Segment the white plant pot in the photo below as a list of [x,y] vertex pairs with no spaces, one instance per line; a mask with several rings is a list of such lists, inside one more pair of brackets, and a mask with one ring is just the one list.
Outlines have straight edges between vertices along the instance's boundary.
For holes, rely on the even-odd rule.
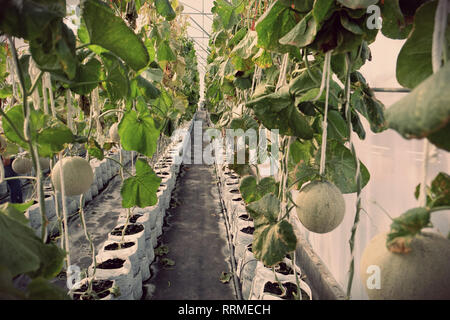
[[152,239],[150,238],[146,240],[146,255],[148,259],[149,262],[152,263],[154,261],[155,257],[154,249],[152,241]]
[[29,221],[29,226],[33,229],[40,229],[42,220],[41,217],[39,203],[36,203],[29,207],[27,211],[25,212],[25,216]]
[[[132,266],[129,260],[127,258],[123,264],[122,268],[112,269],[104,269],[96,268],[95,279],[110,280],[114,280],[116,285],[120,290],[121,295],[116,298],[119,300],[129,300],[133,299],[133,289],[135,285],[133,274]],[[96,259],[97,265],[98,265],[110,259],[109,257],[97,256]],[[90,267],[90,275],[93,271],[93,264]]]
[[92,199],[95,198],[98,194],[99,193],[97,185],[97,182],[94,178],[94,183],[91,185],[90,190],[92,198]]
[[[70,293],[71,297],[72,297],[77,293],[77,289],[78,291],[85,283],[87,286],[87,282],[90,281],[91,281],[92,278],[83,278],[79,283],[75,284]],[[117,298],[111,293],[105,297],[98,299],[101,300],[117,300]],[[116,283],[113,279],[112,281],[113,283],[111,288],[110,289],[114,288],[115,285],[116,287]],[[78,292],[78,293],[82,293],[80,292]]]
[[[136,241],[138,246],[138,255],[139,259],[143,257],[146,254],[145,249],[145,227],[141,225],[143,230],[139,232],[131,235],[125,235],[123,238],[123,241],[126,242]],[[122,236],[120,235],[112,235],[111,232],[108,235],[108,240],[112,241],[119,242],[122,240]],[[124,227],[124,224],[118,224],[116,228]],[[130,225],[128,226],[132,225],[134,224],[128,224]]]
[[[159,233],[156,227],[153,229],[151,229],[151,241],[153,248],[156,248],[157,247],[158,239],[158,233]],[[161,233],[162,235],[162,232]]]
[[[264,292],[264,287],[267,282],[289,282],[296,283],[296,277],[292,274],[286,275],[276,272],[276,278],[272,269],[266,268],[259,260],[255,270],[255,275],[252,286],[251,295],[250,299],[252,300],[261,298]],[[311,288],[302,280],[300,278],[301,274],[299,273],[297,274],[300,287],[303,290],[312,298]],[[288,263],[289,259],[284,259],[283,262]],[[297,271],[300,270],[296,267]],[[292,262],[290,266],[292,268]]]
[[103,245],[98,254],[99,257],[110,259],[117,258],[124,259],[129,259],[133,270],[133,274],[134,278],[139,272],[140,274],[140,269],[139,250],[137,242],[133,241],[134,245],[130,247],[126,248],[122,248],[117,250],[108,250],[104,249],[109,245],[116,244],[120,243],[114,241],[106,240]]
[[[239,219],[237,219],[233,229],[231,231],[233,238],[235,238],[239,237],[237,236],[242,233],[241,237],[245,237],[246,234],[240,231],[243,229],[249,227],[254,227],[254,225],[253,221],[247,221]],[[234,239],[233,242],[234,245],[237,245],[238,243],[239,242],[235,242],[236,239]]]

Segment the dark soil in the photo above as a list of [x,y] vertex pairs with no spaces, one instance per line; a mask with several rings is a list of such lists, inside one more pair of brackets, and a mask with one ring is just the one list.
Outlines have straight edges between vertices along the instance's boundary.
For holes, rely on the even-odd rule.
[[[98,298],[104,298],[110,294],[110,293],[109,289],[113,286],[113,281],[109,280],[95,280],[92,287],[93,291],[98,294]],[[74,300],[80,300],[81,298],[81,294],[87,291],[88,289],[88,284],[86,283],[81,286],[78,290],[76,290],[73,296]],[[88,297],[83,297],[83,300],[94,300],[94,297],[90,296]]]
[[248,234],[253,235],[253,232],[254,234],[255,228],[253,227],[246,227],[246,228],[239,230],[242,232]]
[[238,182],[227,182],[226,184],[227,186],[238,185]]
[[278,264],[279,265],[275,267],[275,271],[284,275],[290,275],[294,274],[294,270],[287,265],[286,263],[282,262]]
[[244,221],[253,221],[253,219],[248,215],[244,214],[244,215],[239,216],[239,220],[240,219]]
[[252,250],[252,244],[250,244],[247,246],[247,250],[250,252],[254,252]]
[[[126,229],[125,231],[125,235],[131,235],[136,234],[144,230],[144,226],[140,224],[129,224]],[[121,236],[124,228],[124,226],[122,226],[115,228],[111,233],[111,235],[117,236]]]
[[[294,300],[294,294],[297,294],[297,288],[296,284],[290,282],[284,283],[282,284],[285,289],[286,290],[285,295],[282,296],[283,293],[278,283],[276,282],[267,282],[264,287],[264,292],[265,292],[277,295],[284,300]],[[309,300],[309,296],[308,295],[305,291],[301,289],[302,299],[303,300]]]
[[105,247],[105,250],[110,251],[116,250],[129,248],[135,245],[135,242],[126,242],[122,244],[121,245],[119,249],[119,243],[114,243],[110,244]]
[[132,224],[136,223],[136,222],[139,218],[143,216],[142,214],[136,214],[132,216],[129,221],[131,222],[129,223],[134,223]]
[[238,202],[244,200],[240,197],[236,198],[233,198],[232,201]]
[[115,259],[109,259],[97,265],[97,268],[102,269],[108,269],[106,270],[114,269],[118,269],[124,266],[125,260],[117,258],[113,258]]
[[228,192],[235,194],[239,194],[240,191],[237,189],[233,189]]

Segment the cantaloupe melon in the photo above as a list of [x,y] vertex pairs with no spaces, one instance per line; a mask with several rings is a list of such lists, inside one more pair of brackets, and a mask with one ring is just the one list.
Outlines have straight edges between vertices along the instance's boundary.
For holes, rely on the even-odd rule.
[[[65,195],[70,196],[81,195],[90,189],[94,179],[94,175],[91,167],[88,161],[80,157],[74,156],[76,157],[67,157],[62,159],[62,166],[64,179]],[[55,164],[51,174],[52,183],[57,191],[61,192],[61,176],[60,174],[61,160]]]
[[327,181],[313,181],[302,188],[296,197],[295,201],[296,205],[296,212],[301,223],[309,230],[316,233],[326,233],[335,229],[343,220],[345,213],[345,201],[339,189],[333,184]]
[[109,133],[110,139],[115,143],[119,143],[120,141],[120,137],[118,133],[118,123],[114,123],[110,128]]
[[[450,260],[450,240],[436,233],[425,232],[415,236],[410,244],[411,251],[407,253],[392,253],[387,249],[386,244],[387,233],[379,234],[372,239],[364,250],[361,260],[360,269],[361,280],[370,299],[403,299],[407,300],[420,299],[450,299],[450,274],[448,264]],[[374,286],[377,276],[380,276],[379,287]],[[376,274],[378,268],[380,274]],[[373,266],[377,268],[368,268]]]
[[31,160],[27,158],[23,157],[18,157],[13,161],[12,166],[13,171],[20,175],[22,175],[30,173],[32,169],[33,165]]

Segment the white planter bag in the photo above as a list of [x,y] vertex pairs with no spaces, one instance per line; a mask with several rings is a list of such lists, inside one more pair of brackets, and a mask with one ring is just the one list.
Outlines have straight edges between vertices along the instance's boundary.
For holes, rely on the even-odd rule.
[[92,199],[96,197],[97,196],[99,192],[97,184],[97,181],[95,177],[94,176],[94,180],[90,188],[90,192],[91,192]]
[[152,263],[154,261],[155,257],[154,249],[152,241],[152,239],[150,238],[146,240],[146,255],[149,262]]
[[[129,235],[125,235],[123,241],[125,242],[129,242],[136,241],[138,246],[138,257],[141,258],[146,254],[145,249],[145,227],[141,225],[143,229],[139,232],[135,234]],[[108,240],[112,241],[119,242],[123,239],[121,235],[112,235],[111,232],[108,235]],[[122,223],[115,228],[119,228],[124,226]],[[128,224],[130,225],[128,226],[132,225],[134,224]]]
[[143,282],[148,280],[151,276],[150,269],[150,267],[149,267],[151,263],[148,260],[146,255],[145,254],[143,258],[139,260],[140,262],[140,267],[141,277]]
[[[153,248],[156,248],[157,247],[158,239],[158,232],[156,227],[153,229],[151,229],[151,241]],[[161,233],[162,235],[162,232]]]
[[240,218],[242,216],[249,216],[249,215],[244,209],[240,208],[237,209],[237,210],[231,213],[229,219],[230,225],[230,229],[233,235],[236,234],[236,233],[238,229],[238,225],[243,225],[243,223],[250,222],[254,222],[251,220]]
[[41,226],[42,219],[41,218],[39,203],[36,203],[29,207],[25,213],[25,217],[29,220],[29,224],[32,229],[39,229]]
[[133,274],[134,278],[139,272],[140,274],[140,269],[139,250],[137,242],[131,241],[134,245],[127,248],[123,248],[115,250],[106,250],[105,248],[110,245],[114,244],[118,244],[118,242],[106,240],[102,247],[99,251],[98,256],[102,258],[110,259],[117,258],[124,259],[129,259],[133,270]]
[[242,288],[242,295],[245,300],[248,300],[250,295],[251,290],[253,281],[255,275],[255,271],[258,261],[253,254],[249,249],[250,245],[248,245],[243,255],[243,258],[238,262],[237,269],[237,274],[240,279]]
[[[83,291],[79,291],[82,286],[86,284],[86,286],[89,280],[90,282],[92,278],[84,278],[78,283],[76,283],[70,292],[70,296],[73,298],[77,293],[81,294],[82,292]],[[99,299],[100,300],[117,300],[117,296],[116,298],[112,293],[109,293],[108,295],[104,297]],[[109,290],[113,289],[115,285],[116,286],[117,286],[115,281],[114,280],[110,280],[112,281],[112,285],[110,289]]]
[[[256,299],[259,300],[264,292],[264,287],[267,282],[278,282],[276,281],[285,282],[289,282],[296,283],[296,279],[294,274],[285,275],[276,271],[276,278],[272,269],[266,268],[259,260],[255,270],[255,276],[253,281],[251,295],[250,299],[252,300]],[[307,284],[302,280],[300,278],[302,273],[298,272],[297,274],[300,287],[303,290],[312,298],[311,290]],[[289,259],[285,259],[282,261],[288,264],[290,260]],[[292,268],[292,264],[287,266]],[[300,271],[297,266],[297,271]]]
[[[130,262],[127,258],[121,268],[113,269],[106,269],[96,268],[95,279],[108,280],[114,280],[116,285],[120,291],[120,296],[117,297],[118,300],[133,300],[133,289],[135,286],[132,267]],[[98,265],[110,259],[106,257],[101,257],[97,256],[96,259],[97,265]],[[93,272],[93,265],[90,266],[90,274],[94,273]]]
[[[276,283],[276,285],[280,285],[277,283],[279,282],[267,281],[263,284],[263,291],[259,296],[253,295],[252,294],[251,300],[284,300],[281,295],[273,294],[275,293],[264,292],[264,288],[268,283],[273,282],[271,283]],[[306,293],[308,297],[308,298],[303,297],[302,293],[302,298],[306,300],[311,300],[312,294],[310,287],[303,281],[299,279],[299,281],[300,289]],[[291,286],[296,288],[296,282],[295,280],[293,281],[280,281],[282,285],[291,284]],[[295,289],[295,293],[297,293],[297,289]]]
[[138,272],[136,276],[134,278],[134,286],[132,290],[133,294],[133,299],[135,300],[139,300],[142,298],[143,292],[142,283],[143,281],[141,272]]

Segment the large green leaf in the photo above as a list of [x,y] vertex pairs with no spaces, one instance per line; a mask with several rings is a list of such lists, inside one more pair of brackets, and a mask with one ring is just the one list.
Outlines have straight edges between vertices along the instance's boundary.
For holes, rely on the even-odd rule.
[[41,33],[39,36],[30,40],[30,51],[33,59],[41,70],[53,72],[62,71],[71,80],[75,78],[77,70],[77,61],[75,53],[76,40],[72,30],[71,30],[61,21],[56,20],[45,29]]
[[177,61],[176,56],[171,48],[168,40],[165,40],[160,43],[157,50],[157,55],[158,61]]
[[382,33],[387,37],[393,39],[405,39],[408,35],[412,28],[412,24],[408,24],[402,11],[400,7],[400,0],[384,0],[384,3],[381,4],[382,18]]
[[258,36],[258,46],[270,51],[276,51],[280,53],[287,53],[290,49],[284,45],[280,45],[279,40],[296,26],[295,13],[294,11],[280,3],[279,1],[275,1],[270,7],[258,20],[256,25],[256,29]]
[[278,41],[284,45],[290,45],[301,48],[305,47],[311,44],[315,39],[318,29],[317,23],[313,16],[312,12],[310,12],[292,29],[283,37]]
[[39,37],[42,33],[42,31],[55,21],[62,21],[62,19],[66,14],[66,0],[35,0],[33,1],[1,1],[2,10],[0,12],[0,30],[12,36],[29,40]]
[[239,189],[243,198],[246,203],[249,203],[260,200],[265,194],[270,193],[276,193],[278,188],[275,180],[271,177],[266,177],[262,179],[258,182],[254,176],[247,176],[242,179],[240,183]]
[[100,1],[96,0],[85,0],[83,6],[83,16],[89,35],[90,43],[98,45],[112,52],[123,60],[133,69],[137,71],[146,67],[149,62],[149,57],[147,49],[144,44],[140,39],[126,24],[120,17],[115,16],[114,12],[106,5]]
[[[76,79],[75,80],[75,84],[71,85],[71,90],[76,93],[80,95],[87,95],[98,86],[98,83],[91,83],[94,82],[100,82],[101,76],[101,64],[95,57],[91,57],[85,64],[80,65],[78,70]],[[86,83],[89,82],[90,84],[77,85],[77,83]]]
[[450,151],[450,139],[439,139],[438,136],[448,136],[448,123],[450,120],[450,90],[448,90],[448,84],[450,81],[450,65],[446,64],[441,70],[429,77],[418,86],[410,93],[392,106],[388,108],[385,115],[388,126],[397,131],[404,137],[408,139],[430,137],[430,135],[434,135],[432,142],[441,148]]
[[121,189],[122,201],[122,206],[125,208],[130,208],[136,206],[143,208],[157,204],[158,199],[156,195],[158,189],[161,182],[161,178],[159,178],[145,160],[139,158],[136,163],[136,175],[126,179]]
[[267,266],[273,266],[282,261],[285,256],[296,249],[297,240],[291,224],[286,220],[277,221],[280,208],[280,202],[274,195],[269,193],[259,200],[248,205],[247,209],[254,221],[255,230],[253,244],[253,252],[256,258],[261,261]]
[[45,244],[37,237],[32,229],[13,219],[8,216],[2,211],[0,211],[0,256],[3,257],[2,261],[2,265],[6,267],[13,276],[24,273],[29,273],[33,277],[41,276],[47,279],[54,277],[61,269],[63,264],[64,254],[58,247],[52,244]]
[[[426,206],[429,208],[444,206],[450,206],[450,175],[441,171],[433,180],[430,187],[427,186],[427,202]],[[420,195],[421,190],[421,186],[420,183],[416,188],[415,196],[418,200]]]
[[120,123],[118,130],[122,147],[126,150],[133,150],[150,157],[153,155],[156,150],[157,142],[159,135],[159,131],[156,127],[153,119],[148,112],[138,112],[134,110],[130,110],[125,114]]
[[[65,144],[74,142],[74,136],[69,128],[59,121],[55,120],[51,120],[50,116],[44,114],[42,111],[38,110],[30,109],[30,127],[31,139],[35,145],[37,145],[40,156],[45,157],[50,157],[64,149]],[[13,122],[15,127],[17,127],[21,133],[24,126],[24,119],[22,105],[17,105],[7,111],[8,118]],[[3,128],[6,136],[11,142],[15,143],[28,151],[30,146],[22,140],[20,138],[14,130],[9,121],[3,121]]]
[[152,83],[141,76],[138,76],[138,77],[132,80],[131,83],[132,97],[136,98],[138,96],[143,96],[146,100],[155,99],[160,95],[160,90],[153,85]]
[[126,68],[121,61],[111,54],[109,53],[102,53],[101,57],[106,70],[106,86],[108,94],[112,101],[116,101],[118,100],[127,98],[130,92],[130,86]]
[[33,279],[30,283],[27,288],[27,295],[28,299],[33,300],[71,300],[66,291],[44,279],[40,277],[39,278]]
[[313,131],[305,117],[298,111],[292,98],[289,92],[289,88],[285,87],[274,93],[262,96],[248,102],[247,107],[252,108],[255,112],[256,117],[261,121],[266,128],[271,129],[278,129],[281,135],[296,136],[305,139],[312,139]]
[[170,21],[176,18],[176,14],[171,5],[169,1],[170,0],[155,0],[155,6],[158,13],[165,18]]
[[[335,140],[329,140],[327,144],[325,171],[325,178],[329,181],[334,183],[340,190],[343,194],[357,192],[356,175],[356,163],[355,158],[350,149],[346,148],[343,144]],[[361,190],[367,184],[370,178],[369,172],[363,163],[360,160]],[[316,156],[316,163],[320,163],[320,149]]]
[[[409,37],[402,48],[398,56],[396,72],[398,82],[403,86],[411,89],[416,87],[433,73],[431,53],[432,49],[432,41],[434,29],[434,19],[437,5],[437,1],[432,1],[425,4],[418,9],[415,16],[413,28]],[[449,19],[446,34],[446,51],[450,50],[450,21]]]

